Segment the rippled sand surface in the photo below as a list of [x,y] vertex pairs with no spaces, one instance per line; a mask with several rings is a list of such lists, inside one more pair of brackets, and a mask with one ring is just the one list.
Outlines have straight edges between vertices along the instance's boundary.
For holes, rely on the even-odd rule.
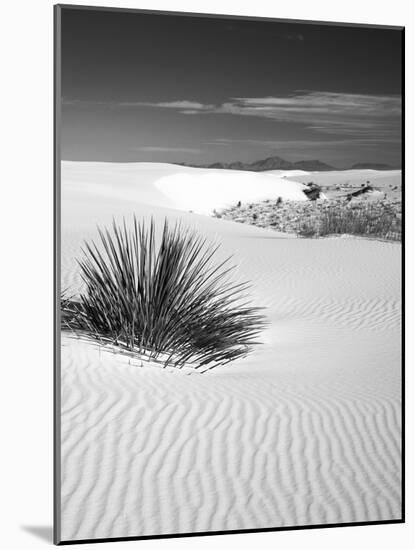
[[119,196],[98,193],[101,178],[117,182],[116,169],[100,165],[95,174],[91,166],[63,173],[62,252],[62,285],[77,294],[82,287],[76,265],[83,239],[96,237],[96,223],[107,224],[112,217],[153,215],[157,221],[179,218],[211,239],[222,242],[222,255],[233,254],[240,278],[253,281],[252,298],[256,304],[264,306],[271,326],[263,333],[262,344],[246,359],[203,374],[161,369],[155,365],[140,366],[139,362],[94,343],[62,334],[62,540],[260,528],[312,524],[399,519],[401,514],[400,429],[400,245],[354,238],[298,239],[258,228],[173,210],[153,183],[167,171],[151,177],[137,170],[130,179],[128,201],[120,186]]

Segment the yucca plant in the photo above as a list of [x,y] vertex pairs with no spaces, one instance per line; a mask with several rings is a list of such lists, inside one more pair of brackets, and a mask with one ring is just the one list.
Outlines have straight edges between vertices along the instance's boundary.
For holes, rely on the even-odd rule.
[[78,305],[68,294],[68,289],[63,289],[60,294],[61,323],[63,328],[71,328],[75,323],[75,319],[78,313]]
[[215,264],[214,257],[219,247],[210,245],[203,238],[177,224],[171,228],[165,219],[160,245],[156,247],[155,222],[140,222],[134,217],[130,230],[126,224],[118,225],[113,221],[112,230],[98,228],[99,245],[94,242],[86,243],[79,265],[85,289],[76,308],[78,313],[71,327],[129,350],[137,355],[179,367],[189,364],[196,368],[222,365],[247,354],[266,323],[260,309],[246,301],[245,293],[250,285],[246,283],[231,283],[230,274],[236,268],[230,265],[230,258]]

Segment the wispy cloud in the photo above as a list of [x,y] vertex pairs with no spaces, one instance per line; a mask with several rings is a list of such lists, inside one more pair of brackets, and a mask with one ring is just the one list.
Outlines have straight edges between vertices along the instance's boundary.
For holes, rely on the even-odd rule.
[[180,101],[152,103],[136,103],[138,105],[156,108],[174,109],[185,115],[204,114],[217,114],[263,118],[270,119],[279,122],[285,122],[301,124],[313,131],[330,134],[358,135],[362,137],[375,136],[379,138],[398,134],[400,130],[401,100],[399,96],[391,95],[380,95],[354,94],[311,91],[301,91],[291,96],[239,97],[232,98],[228,101],[218,105],[206,104],[186,100]]
[[177,100],[179,101],[163,102],[158,102],[154,103],[150,102],[121,102],[116,105],[123,107],[132,107],[136,106],[169,109],[178,110],[182,112],[192,112],[207,111],[215,108],[215,106],[210,104],[203,104],[198,102],[185,100]]
[[[139,107],[175,111],[186,116],[211,114],[218,115],[264,118],[281,123],[292,123],[299,124],[314,132],[366,138],[391,138],[400,136],[401,98],[397,95],[381,95],[338,93],[323,91],[309,91],[303,90],[289,96],[243,97],[234,97],[225,102],[217,104],[204,103],[187,99],[161,102],[94,102],[95,104],[121,108],[130,108]],[[64,100],[64,103],[75,105],[81,103],[74,100]]]
[[175,152],[192,153],[197,154],[201,153],[201,149],[196,148],[176,147],[153,146],[144,146],[142,147],[138,147],[137,149],[138,151],[153,152]]
[[74,106],[100,106],[112,108],[129,108],[142,107],[166,109],[176,110],[186,114],[192,114],[214,110],[216,108],[214,104],[205,104],[195,101],[183,100],[160,102],[127,101],[107,100],[84,100],[67,98],[63,97],[62,101],[63,105]]
[[323,92],[301,92],[288,97],[235,98],[216,109],[217,113],[265,118],[280,122],[298,123],[318,132],[344,134],[354,133],[369,134],[391,132],[397,132],[400,124],[401,108],[401,101],[399,96],[385,96]]
[[300,148],[302,147],[307,148],[311,146],[315,147],[334,148],[353,144],[361,146],[371,146],[380,142],[391,143],[395,142],[399,143],[401,138],[393,137],[372,137],[350,136],[343,137],[334,139],[288,139],[272,140],[250,139],[243,139],[221,138],[216,139],[206,142],[205,144],[218,147],[229,146],[236,144],[247,145],[260,148],[275,149],[287,149],[291,150],[294,147]]

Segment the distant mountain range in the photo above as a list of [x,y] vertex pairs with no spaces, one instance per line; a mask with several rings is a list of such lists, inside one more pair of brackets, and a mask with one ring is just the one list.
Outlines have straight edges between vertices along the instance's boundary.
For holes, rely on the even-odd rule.
[[267,158],[249,163],[239,162],[224,163],[220,162],[204,165],[193,165],[186,163],[181,163],[182,165],[189,166],[193,166],[202,168],[223,169],[238,170],[259,172],[273,170],[294,170],[317,171],[325,171],[334,170],[335,168],[318,160],[307,160],[295,162],[288,161],[278,156],[273,156]]
[[[294,162],[287,161],[278,156],[273,156],[267,158],[249,163],[239,162],[234,162],[226,163],[220,162],[202,165],[198,165],[187,163],[180,163],[180,165],[202,168],[221,169],[261,172],[273,170],[290,170],[319,171],[330,171],[338,169],[319,160],[305,160]],[[387,170],[393,168],[385,164],[365,163],[352,165],[351,169],[364,169]]]

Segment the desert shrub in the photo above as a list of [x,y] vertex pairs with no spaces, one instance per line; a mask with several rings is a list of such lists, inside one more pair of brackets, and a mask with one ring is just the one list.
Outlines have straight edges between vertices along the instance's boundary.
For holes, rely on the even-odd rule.
[[235,217],[233,209],[223,209],[222,214],[223,218],[243,223],[249,223],[262,227],[270,227],[279,231],[294,233],[302,237],[316,237],[334,234],[350,234],[397,241],[401,240],[402,226],[402,208],[401,201],[369,200],[355,200],[350,194],[340,200],[308,201],[301,202],[289,201],[284,202],[284,208],[278,208],[279,198],[275,201],[249,204],[244,216]]
[[312,237],[316,236],[317,231],[316,227],[309,223],[302,223],[297,232],[298,235],[302,237]]
[[325,209],[321,213],[319,221],[319,234],[323,236],[331,234],[348,234],[374,236],[384,238],[390,238],[396,240],[396,234],[400,232],[400,227],[397,225],[394,213],[389,211],[384,207],[380,212],[378,207],[374,204],[369,203],[352,207],[333,207]]
[[336,204],[316,210],[313,216],[301,222],[298,226],[297,231],[298,235],[305,237],[318,236],[324,236],[336,234],[345,234],[376,237],[385,239],[396,240],[400,240],[401,236],[401,225],[393,209],[389,209],[385,206],[380,207],[377,203],[349,203],[349,205],[341,203]]
[[165,220],[160,245],[156,247],[155,226],[153,219],[148,225],[134,218],[131,229],[113,222],[112,230],[99,229],[99,245],[94,242],[86,243],[79,265],[85,288],[77,308],[78,314],[70,325],[74,329],[167,365],[182,366],[190,362],[195,368],[216,366],[244,356],[248,353],[265,324],[261,308],[253,307],[246,300],[247,283],[233,283],[229,275],[234,269],[228,259],[219,263],[214,262],[218,246],[209,245],[203,238],[177,224],[171,228]]

